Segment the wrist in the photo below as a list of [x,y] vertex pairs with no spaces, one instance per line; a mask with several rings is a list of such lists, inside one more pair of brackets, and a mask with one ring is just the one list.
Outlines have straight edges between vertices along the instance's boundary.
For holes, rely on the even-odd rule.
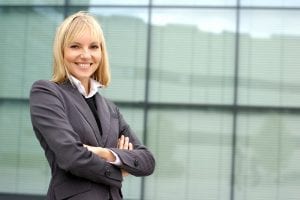
[[111,152],[111,150],[105,148],[104,151],[105,149],[104,154],[105,159],[104,157],[104,159],[108,162],[114,162],[116,159],[115,155]]

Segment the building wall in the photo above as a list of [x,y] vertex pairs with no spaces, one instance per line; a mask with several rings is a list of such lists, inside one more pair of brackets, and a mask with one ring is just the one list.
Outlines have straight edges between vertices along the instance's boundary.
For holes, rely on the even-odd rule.
[[296,1],[280,0],[241,0],[237,2],[233,0],[171,0],[134,1],[58,0],[0,0],[0,57],[1,63],[0,86],[0,199],[7,199],[42,197],[46,193],[51,173],[41,148],[33,133],[29,115],[28,98],[30,87],[36,79],[50,79],[52,67],[52,43],[56,27],[67,15],[79,10],[87,10],[93,13],[102,25],[107,42],[111,64],[112,80],[110,87],[98,91],[119,105],[122,113],[137,134],[153,152],[158,163],[154,175],[144,178],[126,177],[123,188],[125,199],[137,200],[141,199],[156,200],[173,199],[199,200],[259,200],[297,200],[300,195],[300,100],[300,3]]

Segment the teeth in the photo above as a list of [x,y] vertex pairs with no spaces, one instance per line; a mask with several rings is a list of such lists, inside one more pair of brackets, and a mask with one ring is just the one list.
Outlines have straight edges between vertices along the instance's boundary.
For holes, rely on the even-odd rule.
[[86,68],[90,66],[90,64],[86,63],[79,63],[78,65],[81,67]]

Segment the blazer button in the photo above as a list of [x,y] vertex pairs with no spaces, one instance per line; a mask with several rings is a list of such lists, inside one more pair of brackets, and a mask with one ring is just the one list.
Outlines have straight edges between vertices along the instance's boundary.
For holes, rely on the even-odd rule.
[[137,167],[139,166],[139,164],[138,160],[134,160],[134,166]]
[[105,175],[109,177],[111,175],[111,171],[108,169],[105,171]]

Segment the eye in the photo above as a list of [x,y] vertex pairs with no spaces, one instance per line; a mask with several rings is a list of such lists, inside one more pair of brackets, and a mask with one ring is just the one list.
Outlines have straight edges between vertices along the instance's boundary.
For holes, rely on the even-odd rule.
[[99,47],[99,45],[91,45],[91,49],[98,49]]
[[75,44],[73,44],[69,46],[71,47],[69,48],[75,49],[79,48],[79,45]]

